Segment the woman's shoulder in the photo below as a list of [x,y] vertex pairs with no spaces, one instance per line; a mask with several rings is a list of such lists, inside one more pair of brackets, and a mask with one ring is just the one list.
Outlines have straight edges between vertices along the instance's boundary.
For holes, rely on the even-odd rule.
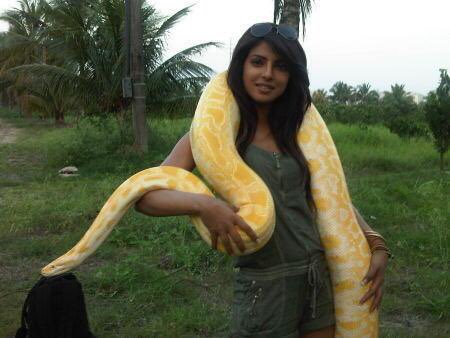
[[184,169],[188,171],[192,171],[196,166],[194,160],[190,143],[189,132],[187,132],[177,143],[174,147],[170,153],[166,158],[161,164],[161,166],[171,166],[178,167]]

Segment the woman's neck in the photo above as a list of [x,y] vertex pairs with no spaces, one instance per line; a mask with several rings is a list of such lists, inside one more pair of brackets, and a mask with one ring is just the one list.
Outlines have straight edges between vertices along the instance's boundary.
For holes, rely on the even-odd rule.
[[273,136],[271,132],[268,120],[268,116],[270,111],[271,106],[269,104],[265,105],[257,105],[256,109],[258,118],[256,129],[256,132],[254,137],[253,142],[260,144],[260,146],[264,147],[269,143],[269,148],[273,148],[272,143],[273,145]]
[[267,127],[268,125],[268,116],[270,111],[271,105],[267,104],[266,105],[262,104],[256,106],[256,110],[258,118],[258,125],[260,125],[263,127]]

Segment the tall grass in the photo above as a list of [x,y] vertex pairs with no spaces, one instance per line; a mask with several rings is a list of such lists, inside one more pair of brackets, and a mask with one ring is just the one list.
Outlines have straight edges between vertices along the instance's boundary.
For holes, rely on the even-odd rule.
[[423,138],[419,138],[403,139],[389,131],[386,127],[380,126],[375,126],[362,128],[355,125],[346,125],[335,123],[330,126],[330,131],[333,136],[345,168],[347,174],[355,173],[360,174],[366,173],[370,174],[383,173],[389,174],[413,170],[427,169],[435,167],[437,168],[439,164],[439,158],[433,147],[432,143]]
[[[35,281],[42,266],[71,248],[83,235],[108,197],[121,182],[137,171],[160,164],[177,141],[189,128],[190,119],[168,120],[152,120],[150,124],[150,152],[144,156],[134,152],[131,146],[129,131],[122,132],[114,119],[84,120],[74,127],[57,129],[44,122],[24,121],[7,115],[2,117],[20,126],[21,136],[16,144],[0,146],[0,261],[0,336],[11,335],[19,323],[21,305],[26,291]],[[386,277],[386,290],[381,317],[381,337],[443,337],[450,333],[447,323],[450,318],[449,252],[450,240],[448,225],[450,205],[449,173],[438,171],[438,157],[429,141],[422,139],[403,140],[379,126],[364,128],[333,123],[330,128],[343,162],[353,202],[371,225],[385,236],[396,257],[390,264]],[[225,337],[229,320],[232,284],[232,259],[212,251],[201,241],[187,217],[149,218],[130,210],[97,252],[76,271],[83,283],[93,332],[100,337]],[[80,173],[79,177],[60,178],[57,170],[66,165],[77,165]]]

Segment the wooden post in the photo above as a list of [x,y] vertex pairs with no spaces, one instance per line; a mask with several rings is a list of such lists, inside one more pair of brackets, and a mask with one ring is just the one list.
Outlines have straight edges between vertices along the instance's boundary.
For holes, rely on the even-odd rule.
[[138,151],[145,153],[148,151],[148,131],[145,110],[146,97],[145,96],[146,93],[144,71],[143,52],[143,34],[141,8],[142,4],[142,0],[128,0],[130,8],[130,20],[131,68],[131,76],[133,85],[132,109],[134,137],[135,137],[134,146]]

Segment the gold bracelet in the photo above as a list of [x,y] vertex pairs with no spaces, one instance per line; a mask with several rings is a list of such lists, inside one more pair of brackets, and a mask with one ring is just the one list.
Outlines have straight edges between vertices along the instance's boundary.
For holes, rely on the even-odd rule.
[[363,230],[365,237],[377,237],[383,239],[385,241],[386,241],[382,235],[377,232],[376,232],[372,230],[365,230],[364,232]]
[[[378,250],[385,251],[390,259],[394,259],[394,256],[390,251],[386,244],[386,241],[382,235],[375,231],[371,230],[364,230],[363,232],[368,242],[370,249],[370,250],[373,255],[373,252]],[[373,247],[370,247],[371,241],[368,240],[368,237],[372,237],[379,238],[385,243],[381,244],[377,244]]]
[[381,250],[388,251],[390,250],[384,245],[375,245],[375,246],[370,248],[370,250],[372,253],[377,250]]
[[381,248],[376,248],[373,250],[371,250],[372,255],[375,251],[382,251],[386,252],[386,255],[387,253],[389,259],[393,259],[394,257],[394,255],[390,252],[388,248],[384,247],[384,248],[379,247]]

